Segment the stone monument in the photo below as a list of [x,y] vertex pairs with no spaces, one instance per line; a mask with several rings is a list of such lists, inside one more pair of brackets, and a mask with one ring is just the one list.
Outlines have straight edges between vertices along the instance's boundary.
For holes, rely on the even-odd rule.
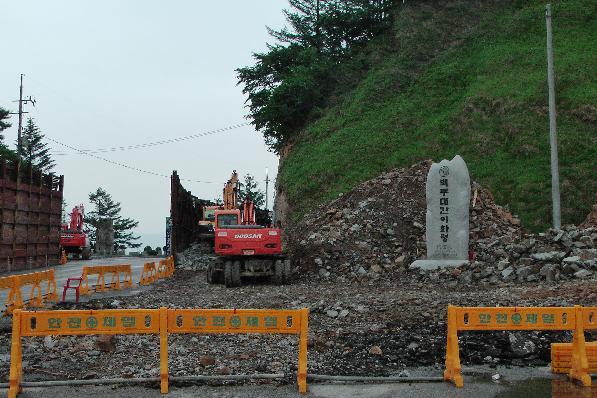
[[96,232],[96,238],[95,253],[99,255],[106,256],[112,255],[114,251],[114,238],[113,219],[102,219],[98,221]]
[[450,161],[443,159],[440,163],[433,163],[427,175],[426,188],[426,200],[427,204],[426,217],[426,234],[427,258],[413,262],[409,267],[430,270],[439,268],[460,266],[468,263],[469,223],[470,181],[467,167],[461,156],[457,155]]

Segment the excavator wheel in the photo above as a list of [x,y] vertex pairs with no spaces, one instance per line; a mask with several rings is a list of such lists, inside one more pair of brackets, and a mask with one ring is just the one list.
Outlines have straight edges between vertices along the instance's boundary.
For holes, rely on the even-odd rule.
[[91,249],[89,248],[83,248],[81,252],[81,257],[83,260],[87,260],[91,259]]
[[232,280],[235,287],[240,287],[242,284],[240,273],[241,263],[239,260],[237,260],[233,262],[232,269]]
[[206,274],[206,280],[208,284],[213,284],[215,283],[214,276],[214,272],[213,267],[210,263],[207,267]]
[[237,287],[241,285],[240,276],[240,261],[226,261],[224,265],[224,283],[226,287]]
[[274,267],[274,273],[273,280],[274,284],[279,285],[285,284],[284,283],[284,262],[281,260],[275,260]]
[[224,284],[224,275],[223,271],[215,271],[214,269],[213,274],[213,279],[215,284]]
[[283,265],[283,271],[284,283],[289,284],[292,276],[292,272],[291,263],[289,259],[287,259],[283,260],[284,267]]
[[229,287],[233,287],[234,286],[232,280],[232,261],[226,261],[224,264],[224,283],[227,288]]

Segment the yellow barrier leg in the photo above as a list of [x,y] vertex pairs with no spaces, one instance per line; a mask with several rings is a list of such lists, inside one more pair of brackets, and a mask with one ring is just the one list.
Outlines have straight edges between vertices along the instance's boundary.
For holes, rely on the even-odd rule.
[[80,295],[88,295],[89,293],[89,286],[87,273],[87,269],[85,268],[84,267],[82,274],[81,279],[82,277],[80,291]]
[[449,304],[448,309],[448,322],[447,335],[446,358],[445,362],[446,368],[444,374],[444,380],[453,382],[455,386],[460,388],[463,387],[463,379],[461,373],[461,365],[459,356],[459,352],[457,330],[457,308]]
[[112,273],[112,276],[111,287],[116,290],[121,290],[120,281],[120,275],[118,271],[116,271]]
[[53,269],[49,271],[49,275],[47,289],[47,293],[46,298],[48,301],[52,301],[54,302],[58,301],[57,291],[55,279],[54,271]]
[[44,306],[43,298],[41,290],[41,287],[38,281],[37,281],[32,284],[30,295],[29,306],[34,307],[40,307]]
[[126,288],[128,288],[132,287],[132,275],[130,271],[131,270],[128,270],[124,272],[123,282],[123,286]]
[[143,269],[139,283],[141,285],[147,285],[148,283],[148,271],[147,264],[145,264]]
[[169,388],[168,383],[169,379],[168,370],[168,349],[167,312],[167,308],[161,307],[160,310],[160,381],[161,393],[164,394],[168,393]]
[[309,311],[306,307],[301,310],[301,328],[299,346],[299,357],[297,377],[298,388],[300,393],[307,393],[307,353],[308,331],[308,325]]
[[9,381],[9,385],[8,398],[16,398],[18,393],[21,392],[22,370],[21,334],[20,326],[21,320],[21,309],[14,310],[13,319],[11,349],[11,357]]
[[16,309],[20,309],[24,307],[24,302],[22,296],[20,287],[20,283],[16,279],[14,284],[9,293],[7,301],[7,308],[6,313],[10,314]]
[[97,292],[104,292],[105,290],[105,279],[103,271],[98,273],[98,278],[95,290]]
[[152,284],[153,283],[157,282],[158,278],[157,273],[157,267],[155,263],[156,262],[152,262],[151,274],[150,279]]
[[586,345],[584,333],[583,314],[581,306],[574,306],[575,316],[575,328],[573,336],[572,349],[572,358],[569,376],[572,380],[578,380],[584,387],[591,387],[591,378],[588,372],[588,361],[586,351]]

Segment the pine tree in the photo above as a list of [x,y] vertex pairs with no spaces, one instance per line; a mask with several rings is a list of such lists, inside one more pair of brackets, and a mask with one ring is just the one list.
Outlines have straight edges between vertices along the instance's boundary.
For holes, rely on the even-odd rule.
[[293,12],[287,9],[282,10],[291,27],[290,31],[286,26],[281,31],[276,31],[268,27],[269,34],[281,42],[299,44],[303,46],[312,46],[316,48],[318,52],[321,52],[323,44],[321,32],[321,23],[323,11],[327,3],[331,3],[330,1],[322,0],[289,0],[289,5],[297,12]]
[[289,8],[284,10],[288,25],[279,31],[268,28],[268,32],[280,43],[268,44],[268,52],[253,54],[255,65],[237,69],[238,83],[244,86],[243,93],[247,95],[248,116],[257,130],[261,132],[270,149],[277,152],[293,139],[306,123],[319,117],[328,100],[338,84],[337,67],[344,60],[353,54],[353,48],[358,48],[390,26],[390,16],[393,0],[289,0]]
[[244,183],[240,183],[240,189],[239,196],[241,203],[246,199],[250,200],[254,203],[255,207],[259,208],[263,207],[265,200],[265,196],[264,192],[258,189],[258,186],[253,176],[247,173],[244,177]]
[[94,209],[86,215],[85,221],[86,225],[86,231],[91,241],[95,244],[96,238],[96,229],[100,220],[105,219],[112,219],[114,232],[114,249],[116,253],[120,249],[140,247],[141,243],[135,242],[141,238],[133,234],[132,229],[138,226],[139,222],[129,218],[125,218],[120,215],[121,211],[121,204],[113,200],[110,194],[100,187],[96,191],[89,194],[89,201],[94,205]]
[[43,142],[44,136],[32,118],[28,118],[26,125],[22,132],[21,156],[26,163],[44,172],[48,172],[52,170],[55,164],[49,153],[50,149],[47,144]]
[[7,120],[10,116],[8,110],[5,109],[0,107],[0,145],[3,145],[4,136],[2,133],[2,131],[12,126],[11,125],[11,124],[7,122]]

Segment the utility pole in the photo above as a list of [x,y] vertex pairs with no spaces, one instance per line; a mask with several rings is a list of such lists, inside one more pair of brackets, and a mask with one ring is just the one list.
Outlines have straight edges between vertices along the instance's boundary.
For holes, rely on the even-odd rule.
[[265,201],[265,209],[268,210],[268,193],[269,177],[268,168],[266,168],[266,181],[265,179],[266,184]]
[[20,77],[20,85],[19,108],[18,129],[17,148],[17,152],[19,160],[21,158],[22,138],[22,126],[23,104],[23,74],[21,74]]
[[558,152],[557,140],[556,119],[555,90],[553,53],[552,36],[552,21],[551,4],[547,4],[545,8],[547,35],[547,50],[548,72],[549,109],[550,147],[551,145],[551,164],[552,186],[552,208],[553,228],[557,230],[561,229],[561,219],[560,200],[559,177]]
[[24,74],[20,74],[20,93],[18,102],[19,104],[19,109],[18,113],[9,113],[12,114],[19,114],[18,123],[17,146],[17,154],[20,161],[22,150],[22,122],[23,114],[28,112],[23,112],[23,104],[30,102],[35,106],[35,100],[30,95],[28,99],[23,99],[23,78]]

